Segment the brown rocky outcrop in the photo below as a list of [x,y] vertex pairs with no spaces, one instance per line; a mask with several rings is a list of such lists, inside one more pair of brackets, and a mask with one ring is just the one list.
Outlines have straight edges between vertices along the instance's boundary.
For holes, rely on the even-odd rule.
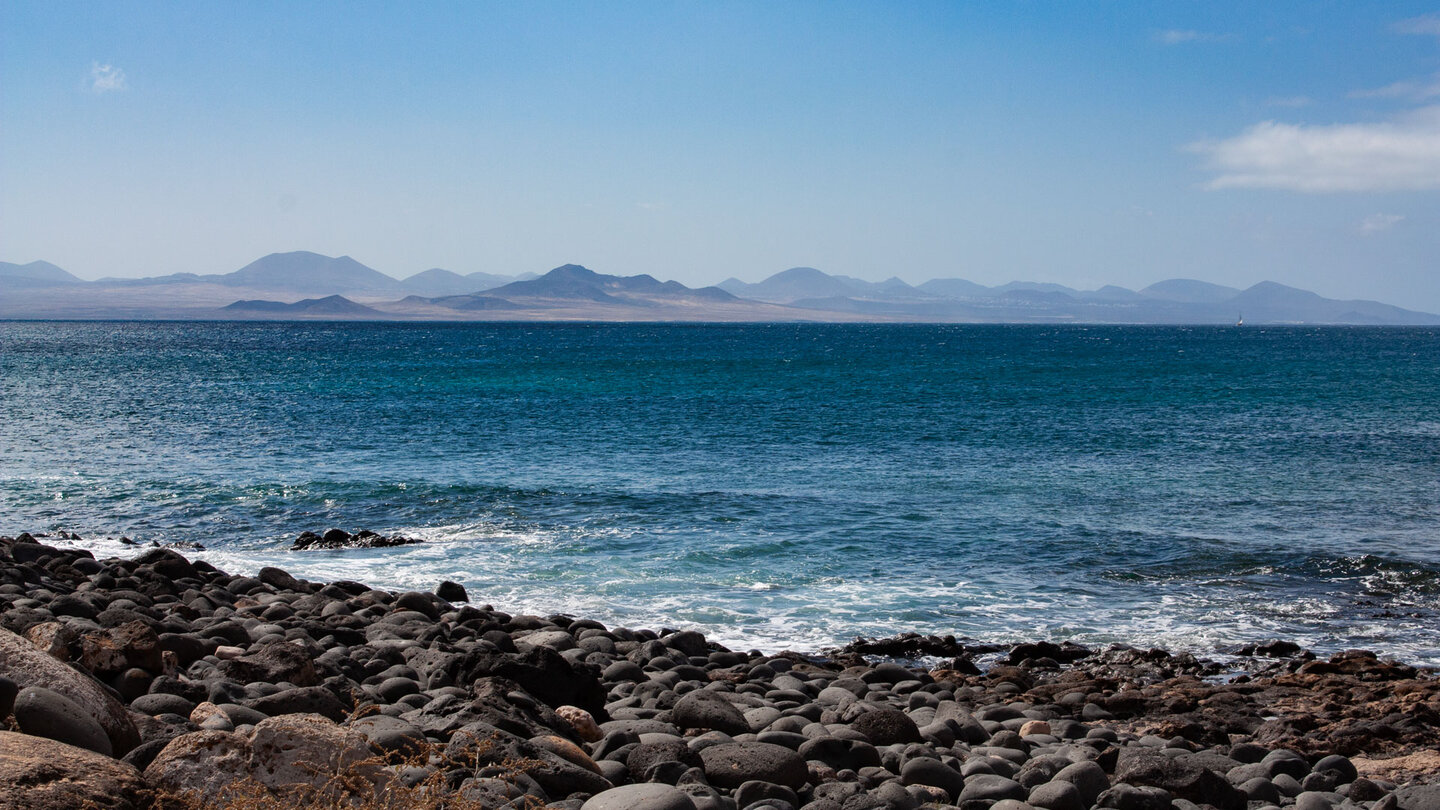
[[148,805],[148,793],[142,776],[133,766],[90,751],[47,739],[0,730],[0,810],[74,810],[85,806],[99,810],[140,810]]
[[249,734],[219,731],[202,731],[181,735],[170,742],[146,768],[145,777],[157,788],[173,794],[197,798],[207,805],[222,801],[236,785],[244,784],[280,796],[293,794],[311,797],[327,796],[338,800],[343,793],[365,798],[384,788],[390,779],[381,761],[375,758],[363,734],[316,715],[286,715],[260,721]]
[[82,634],[78,640],[79,652],[77,662],[87,670],[101,677],[122,672],[132,667],[142,669],[153,674],[159,674],[163,669],[161,649],[158,634],[142,621],[132,620],[108,629]]
[[251,763],[253,752],[248,737],[233,732],[201,731],[182,735],[170,741],[143,772],[146,780],[158,790],[165,793],[197,799],[206,805],[217,805],[235,785],[251,777]]

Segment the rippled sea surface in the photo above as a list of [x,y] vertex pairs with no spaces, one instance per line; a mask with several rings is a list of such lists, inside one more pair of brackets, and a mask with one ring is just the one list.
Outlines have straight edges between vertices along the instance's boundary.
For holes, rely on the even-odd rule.
[[[1440,329],[864,325],[493,325],[0,322],[0,533],[76,531],[100,556],[123,552],[118,540],[203,543],[199,555],[233,571],[275,564],[302,576],[427,589],[446,577],[465,583],[473,599],[513,612],[568,613],[631,626],[699,627],[730,646],[811,650],[855,638],[913,630],[1001,641],[1044,639],[1131,643],[1212,652],[1232,644],[1282,636],[1322,651],[1365,646],[1415,662],[1440,663]],[[423,537],[423,545],[374,551],[289,552],[298,533],[333,526]]]

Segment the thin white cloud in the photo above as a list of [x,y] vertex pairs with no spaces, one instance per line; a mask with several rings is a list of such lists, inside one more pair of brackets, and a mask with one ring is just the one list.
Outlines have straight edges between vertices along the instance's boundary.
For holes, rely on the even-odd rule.
[[1404,215],[1385,213],[1375,213],[1364,218],[1359,225],[1359,231],[1361,235],[1368,236],[1388,230],[1405,219]]
[[1440,189],[1440,106],[1428,106],[1386,122],[1308,126],[1272,122],[1261,122],[1226,140],[1194,142],[1186,148],[1204,156],[1216,176],[1204,186],[1209,189],[1250,188],[1279,189],[1314,193],[1337,192],[1360,192]]
[[1187,29],[1167,29],[1156,32],[1155,40],[1166,45],[1177,45],[1198,42],[1214,42],[1221,41],[1226,38],[1220,35]]
[[1348,96],[1352,98],[1398,98],[1416,101],[1424,101],[1435,98],[1440,97],[1440,73],[1427,79],[1399,81],[1383,87],[1349,92]]
[[1392,30],[1402,34],[1440,36],[1440,13],[1432,13],[1396,22],[1392,26]]
[[92,80],[91,88],[94,92],[99,93],[122,91],[128,89],[127,79],[123,70],[112,65],[95,62],[92,66],[91,74]]

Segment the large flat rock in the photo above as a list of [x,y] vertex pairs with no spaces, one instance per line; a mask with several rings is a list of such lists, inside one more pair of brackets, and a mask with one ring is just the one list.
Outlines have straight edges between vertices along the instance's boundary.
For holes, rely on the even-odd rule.
[[83,749],[52,740],[19,733],[0,731],[0,810],[74,810],[85,806],[101,810],[138,810],[146,805],[144,799],[146,784],[139,771],[129,764]]

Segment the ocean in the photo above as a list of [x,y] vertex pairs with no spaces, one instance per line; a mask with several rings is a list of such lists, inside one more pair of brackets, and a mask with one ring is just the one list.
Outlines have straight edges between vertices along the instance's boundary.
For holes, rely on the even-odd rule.
[[[464,583],[472,600],[515,613],[564,613],[631,627],[693,627],[734,648],[804,651],[907,631],[965,636],[986,642],[1069,639],[1089,645],[1120,642],[1216,655],[1243,643],[1282,637],[1322,652],[1362,646],[1415,663],[1440,663],[1440,328],[766,324],[762,325],[3,322],[0,337],[0,534],[73,532],[99,556],[135,553],[120,541],[203,544],[189,554],[241,573],[274,564],[302,577],[428,590],[444,578]],[[425,543],[395,549],[290,552],[296,535],[329,527],[420,537]]]

